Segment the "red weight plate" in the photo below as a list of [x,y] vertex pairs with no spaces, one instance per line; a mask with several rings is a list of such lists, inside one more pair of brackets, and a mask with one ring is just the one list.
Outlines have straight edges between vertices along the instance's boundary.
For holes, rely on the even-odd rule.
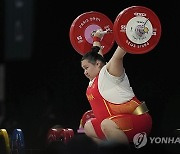
[[[135,54],[141,54],[146,53],[152,50],[158,43],[160,39],[161,35],[161,24],[159,19],[157,15],[150,9],[143,6],[132,6],[125,9],[119,13],[115,20],[113,28],[114,36],[117,43],[120,46],[125,50],[130,53]],[[134,23],[140,23],[139,19],[146,19],[146,21],[143,21],[145,25],[148,20],[150,27],[149,29],[152,29],[152,32],[150,33],[150,37],[147,39],[145,35],[144,39],[142,36],[142,39],[146,40],[148,40],[143,42],[142,40],[140,41],[143,43],[132,42],[134,41],[130,40],[127,34],[127,31],[130,33],[131,30],[129,29],[127,30],[127,27],[133,28],[134,25],[135,27]],[[141,38],[141,37],[138,38],[138,39],[133,36],[132,35],[132,39],[140,40]],[[135,31],[137,28],[136,26]],[[130,26],[128,25],[129,23],[130,25]]]
[[92,118],[94,118],[95,117],[93,111],[91,110],[89,110],[85,112],[82,117],[82,127],[84,127],[85,123]]
[[63,141],[65,144],[69,142],[70,140],[74,135],[74,133],[72,129],[68,128],[67,129],[63,129],[61,134],[63,139]]
[[73,129],[69,128],[65,128],[68,130],[70,139],[74,136],[74,132]]
[[57,140],[57,136],[58,132],[57,129],[50,129],[48,132],[47,138],[47,142],[48,144]]
[[47,138],[47,142],[48,144],[55,141],[58,141],[61,135],[61,133],[63,129],[64,128],[52,128],[48,131]]
[[[93,38],[92,40],[91,34],[92,32],[97,30],[98,29],[102,29],[103,31],[108,30],[108,31],[112,31],[113,27],[113,24],[111,20],[105,15],[99,12],[91,11],[89,12],[87,12],[80,15],[74,20],[70,28],[69,34],[70,40],[71,43],[73,47],[79,54],[83,55],[90,51],[93,43]],[[101,41],[102,50],[103,54],[106,54],[112,47],[114,43],[115,42],[113,33],[109,33],[104,35]]]

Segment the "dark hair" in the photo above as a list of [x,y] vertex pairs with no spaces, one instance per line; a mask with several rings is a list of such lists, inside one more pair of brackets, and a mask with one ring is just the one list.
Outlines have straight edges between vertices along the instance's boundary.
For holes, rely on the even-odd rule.
[[97,60],[101,61],[104,65],[106,62],[103,56],[99,54],[98,53],[100,49],[101,48],[97,46],[93,46],[89,52],[84,55],[83,56],[81,59],[81,61],[85,60],[86,58],[90,63],[95,64]]

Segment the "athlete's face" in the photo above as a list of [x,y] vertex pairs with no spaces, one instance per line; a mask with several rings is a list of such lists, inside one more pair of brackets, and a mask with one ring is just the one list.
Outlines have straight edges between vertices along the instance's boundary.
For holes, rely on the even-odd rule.
[[85,76],[91,80],[93,80],[98,74],[100,70],[100,61],[96,61],[96,63],[94,64],[90,63],[89,61],[85,59],[86,60],[81,61],[81,66],[84,70],[84,72]]

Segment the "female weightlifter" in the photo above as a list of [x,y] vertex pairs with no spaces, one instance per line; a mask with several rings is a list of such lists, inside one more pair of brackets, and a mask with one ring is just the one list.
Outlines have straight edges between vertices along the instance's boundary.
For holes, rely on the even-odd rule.
[[124,144],[128,144],[133,141],[133,137],[138,133],[146,133],[147,135],[151,132],[152,124],[152,119],[144,102],[142,102],[136,97],[130,84],[127,75],[123,66],[123,58],[126,53],[119,45],[117,48],[108,63],[104,58],[102,53],[101,40],[104,34],[101,31],[103,30],[97,30],[93,36],[93,45],[91,51],[82,56],[81,65],[84,71],[85,76],[90,80],[86,92],[87,98],[89,102],[95,117],[85,123],[84,128],[85,134],[91,138],[98,143],[105,140],[113,141]]

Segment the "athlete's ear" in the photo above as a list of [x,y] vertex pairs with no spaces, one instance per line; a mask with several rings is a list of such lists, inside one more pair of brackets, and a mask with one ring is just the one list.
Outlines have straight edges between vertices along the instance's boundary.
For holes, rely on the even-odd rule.
[[101,65],[101,61],[97,60],[96,63],[97,66],[100,66]]

